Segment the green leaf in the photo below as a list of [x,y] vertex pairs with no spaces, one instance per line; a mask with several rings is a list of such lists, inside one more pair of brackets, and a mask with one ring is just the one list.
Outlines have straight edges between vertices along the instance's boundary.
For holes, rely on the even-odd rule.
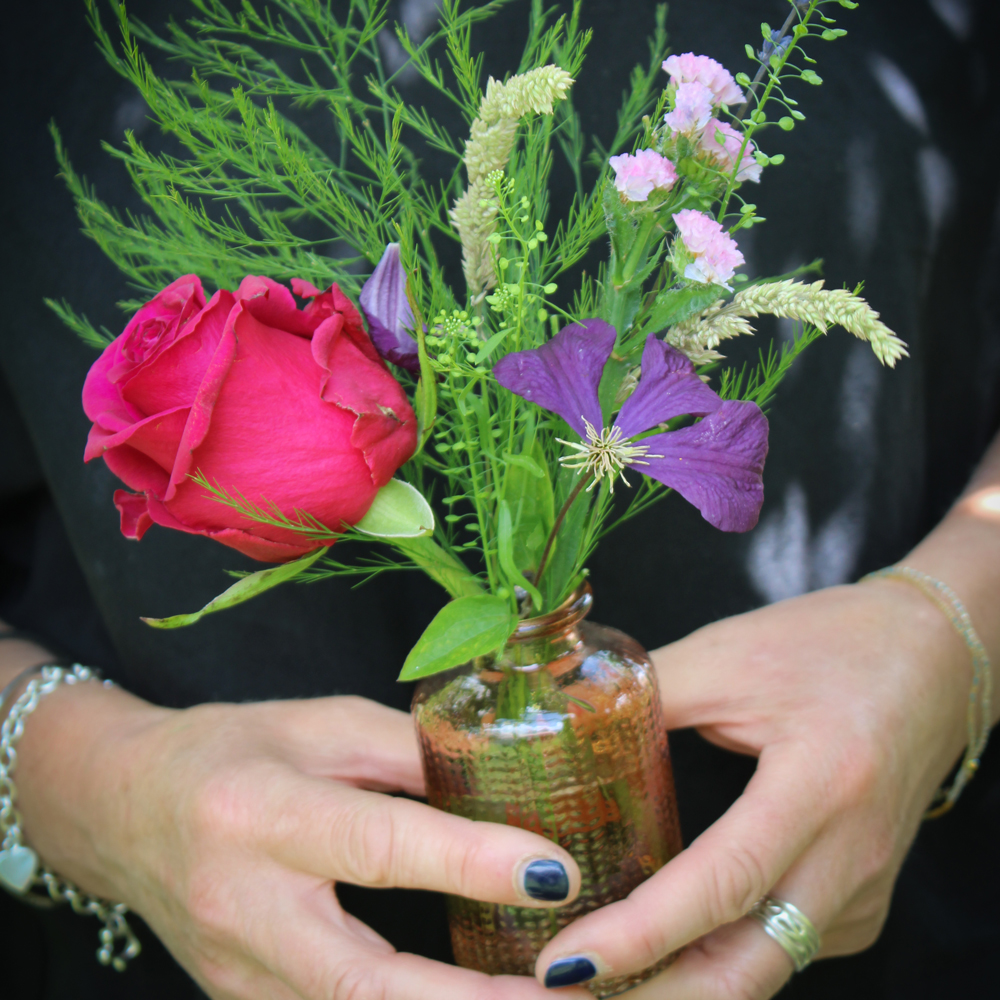
[[425,498],[413,486],[399,479],[392,479],[379,490],[370,508],[363,518],[355,525],[355,529],[366,534],[382,538],[413,538],[433,533],[435,521],[433,513]]
[[708,307],[719,299],[726,296],[726,291],[719,285],[690,285],[683,288],[663,291],[657,296],[651,309],[642,326],[642,334],[657,333],[684,320]]
[[535,459],[527,455],[514,455],[504,452],[504,460],[510,464],[518,467],[527,471],[535,478],[542,478],[546,474],[543,466],[538,463]]
[[478,656],[488,654],[502,647],[516,628],[517,620],[507,602],[496,596],[484,594],[459,598],[449,603],[436,615],[408,655],[398,679],[402,681],[410,681],[425,677],[450,669]]
[[[418,322],[416,330],[420,376],[414,395],[414,401],[418,424],[418,440],[416,454],[422,450],[433,429],[437,412],[437,392],[436,375],[432,368],[426,347],[426,334],[423,328],[423,324]],[[407,292],[415,317],[420,315],[408,284]]]
[[322,547],[300,559],[247,575],[231,586],[197,612],[177,615],[161,619],[145,617],[141,620],[154,628],[169,629],[192,625],[206,615],[232,607],[282,583],[289,581],[313,564],[322,555],[327,551],[327,547]]
[[827,28],[822,33],[822,39],[829,41],[834,40],[847,34],[846,29],[831,29]]
[[530,455],[504,456],[511,464],[506,473],[503,499],[509,505],[513,530],[513,562],[518,570],[532,572],[536,569],[555,517],[553,491],[543,447],[537,440]]
[[534,585],[524,575],[515,559],[514,550],[515,530],[509,502],[505,499],[499,503],[497,529],[497,550],[499,562],[511,587],[519,586],[524,588],[530,595],[535,612],[541,612],[543,603],[541,595]]
[[748,57],[752,60],[756,61],[756,57],[755,52],[752,46],[748,42],[745,46],[745,51]]
[[779,165],[784,162],[785,157],[784,154],[775,154],[769,157],[769,162],[775,165]]
[[488,339],[479,350],[475,359],[475,364],[481,364],[488,359],[499,345],[508,335],[508,331],[503,329]]
[[822,78],[811,69],[806,69],[800,74],[800,78],[807,83],[817,86],[822,84]]
[[795,123],[794,119],[788,116],[784,116],[779,119],[777,123],[782,130],[790,131],[795,128]]

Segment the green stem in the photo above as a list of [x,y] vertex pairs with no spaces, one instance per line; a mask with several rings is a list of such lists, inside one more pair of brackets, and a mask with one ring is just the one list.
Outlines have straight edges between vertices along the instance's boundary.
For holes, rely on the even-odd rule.
[[[737,182],[736,178],[744,159],[745,151],[759,125],[751,119],[744,134],[743,142],[736,158],[732,174],[728,180],[725,194],[723,198],[716,219],[721,223],[725,218],[729,203]],[[774,88],[780,79],[781,71],[798,45],[798,37],[793,34],[793,40],[786,50],[780,55],[778,65],[771,68],[770,79],[757,105],[756,111],[762,111],[769,99]],[[802,25],[807,26],[819,0],[812,0],[809,9],[799,18]],[[794,5],[781,31],[782,38],[798,12]],[[770,65],[768,61],[764,61],[753,83],[754,87],[758,83],[763,71]],[[749,90],[747,104],[749,104]]]
[[458,557],[443,548],[429,536],[411,539],[396,539],[390,543],[409,558],[429,576],[443,587],[452,598],[481,595],[484,587]]
[[568,497],[556,518],[541,557],[538,570],[535,576],[535,586],[539,585],[556,537],[561,526],[570,509],[582,490],[593,477],[589,474],[584,474]]
[[618,287],[620,289],[630,282],[646,252],[646,243],[657,221],[657,214],[651,211],[641,223],[632,251],[624,265],[622,273],[622,280]]

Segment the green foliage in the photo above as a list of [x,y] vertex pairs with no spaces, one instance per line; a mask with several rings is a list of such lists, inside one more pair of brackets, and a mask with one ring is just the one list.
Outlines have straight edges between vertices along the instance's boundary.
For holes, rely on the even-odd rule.
[[386,539],[415,538],[432,534],[435,522],[433,511],[422,494],[411,485],[401,480],[392,479],[379,490],[370,508],[361,520],[354,526],[354,530],[363,534]]
[[112,342],[114,336],[103,325],[99,331],[84,315],[78,313],[64,300],[57,301],[46,298],[44,302],[62,321],[65,325],[75,332],[85,344],[101,351]]
[[[447,282],[439,252],[458,238],[456,204],[469,189],[466,142],[403,98],[397,75],[413,71],[472,123],[480,120],[487,88],[475,32],[512,0],[441,0],[438,25],[421,41],[388,20],[389,0],[242,0],[191,0],[192,16],[160,31],[129,18],[123,5],[112,4],[113,21],[102,20],[95,0],[87,0],[89,16],[100,48],[111,67],[138,90],[166,141],[153,147],[132,133],[106,151],[124,166],[145,208],[138,214],[118,212],[75,172],[54,125],[55,151],[84,229],[144,297],[183,273],[197,272],[208,286],[235,288],[247,273],[339,285],[356,298],[361,279],[391,241],[400,243],[419,352],[419,378],[397,373],[411,394],[418,420],[418,450],[389,490],[357,528],[323,525],[305,511],[287,512],[196,476],[207,493],[252,521],[293,532],[319,546],[339,543],[296,575],[305,580],[420,568],[456,599],[412,653],[406,669],[426,674],[499,647],[517,616],[553,608],[579,581],[594,547],[616,524],[646,509],[670,491],[639,474],[625,504],[614,505],[609,482],[597,488],[558,462],[576,436],[563,422],[498,386],[490,372],[506,353],[540,347],[564,324],[597,315],[614,324],[619,338],[601,384],[602,411],[610,421],[634,379],[645,337],[687,320],[731,293],[729,289],[690,282],[684,275],[684,248],[673,245],[674,215],[685,208],[712,212],[732,232],[764,222],[740,195],[736,168],[727,173],[689,137],[672,137],[662,118],[674,99],[660,68],[667,54],[666,5],[657,6],[647,62],[633,69],[609,144],[586,138],[571,97],[506,120],[505,169],[483,172],[466,220],[487,220],[479,243],[482,285],[456,290]],[[736,113],[720,109],[742,136],[743,150],[770,123],[788,131],[805,117],[785,88],[789,80],[820,84],[802,44],[843,35],[813,0],[803,9],[793,3],[781,32],[790,42],[765,57],[746,46],[757,76],[737,75],[749,99]],[[526,43],[514,78],[492,92],[523,89],[546,74],[565,83],[580,74],[592,33],[581,27],[581,0],[562,13],[530,0]],[[608,179],[610,155],[653,148],[674,160],[679,179],[670,191],[655,190],[645,202],[625,202]],[[810,327],[778,353],[771,348],[752,372],[721,371],[721,395],[767,404],[795,356],[819,334]],[[573,182],[573,199],[564,219],[550,220],[549,182],[557,154],[565,157]],[[65,303],[48,304],[94,348],[111,340]],[[374,522],[388,554],[342,560],[344,545],[368,538]],[[611,237],[608,265],[565,288],[590,250]],[[408,61],[393,74],[383,64],[378,35],[392,29]],[[428,151],[443,153],[448,165],[441,177],[424,177],[419,166]],[[434,518],[426,502],[443,485],[446,516]],[[167,57],[170,73],[154,70],[148,52]],[[306,113],[325,127],[311,136],[301,124]],[[757,163],[777,166],[784,157],[756,151]],[[771,101],[781,108],[776,123],[767,119]],[[475,633],[474,619],[494,629]]]
[[506,601],[491,594],[459,598],[452,601],[439,611],[407,657],[399,677],[399,681],[412,681],[444,671],[476,657],[493,653],[502,647],[515,629],[518,621]]
[[206,615],[223,610],[244,602],[273,587],[296,578],[315,563],[325,551],[322,547],[298,560],[260,571],[244,576],[197,612],[177,615],[161,619],[145,617],[142,620],[151,626],[159,629],[171,629],[192,625]]

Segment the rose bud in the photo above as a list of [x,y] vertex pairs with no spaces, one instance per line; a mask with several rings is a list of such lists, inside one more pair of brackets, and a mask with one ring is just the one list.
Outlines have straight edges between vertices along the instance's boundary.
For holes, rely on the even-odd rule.
[[300,510],[337,532],[363,518],[378,491],[415,450],[417,420],[404,392],[376,352],[353,305],[334,284],[326,292],[293,278],[296,295],[312,300],[301,310],[286,287],[264,277],[246,277],[235,294],[221,289],[206,303],[200,279],[191,274],[176,280],[141,308],[91,368],[83,390],[83,408],[92,423],[84,461],[100,457],[133,492],[115,491],[123,535],[138,541],[153,523],[212,538],[258,560],[283,563],[317,549],[319,542],[292,530],[255,522],[215,499],[191,477],[200,471],[211,483],[258,504],[272,505],[293,520]]

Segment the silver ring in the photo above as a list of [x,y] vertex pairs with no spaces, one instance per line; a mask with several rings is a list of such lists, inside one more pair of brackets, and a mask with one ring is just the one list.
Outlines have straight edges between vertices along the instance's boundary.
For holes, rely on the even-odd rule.
[[760,923],[767,934],[782,947],[793,963],[796,972],[800,972],[807,967],[821,947],[820,936],[810,919],[791,903],[766,896],[752,906],[747,915]]

